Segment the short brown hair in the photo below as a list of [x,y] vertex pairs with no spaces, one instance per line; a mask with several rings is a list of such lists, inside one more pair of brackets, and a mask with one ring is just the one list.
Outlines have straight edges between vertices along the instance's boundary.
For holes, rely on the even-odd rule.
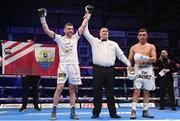
[[102,26],[100,29],[100,30],[103,29],[109,29],[105,26]]
[[147,32],[147,29],[143,28],[141,28],[140,30],[139,28],[138,34],[141,32]]
[[29,39],[25,42],[29,43],[33,43],[35,42],[31,39]]
[[73,24],[71,23],[67,23],[64,25],[64,29],[66,26],[73,26]]

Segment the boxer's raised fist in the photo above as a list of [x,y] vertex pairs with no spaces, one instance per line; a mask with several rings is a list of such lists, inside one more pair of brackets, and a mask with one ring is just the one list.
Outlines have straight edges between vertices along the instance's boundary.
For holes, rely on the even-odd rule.
[[93,12],[94,8],[92,5],[87,5],[85,8],[86,13],[90,13],[91,14]]
[[47,9],[45,8],[41,8],[37,10],[40,17],[46,17],[47,13]]

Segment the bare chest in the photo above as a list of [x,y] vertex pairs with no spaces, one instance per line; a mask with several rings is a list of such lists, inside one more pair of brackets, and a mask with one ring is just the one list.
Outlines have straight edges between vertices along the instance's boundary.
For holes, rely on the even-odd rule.
[[151,54],[151,47],[146,45],[142,45],[144,46],[137,46],[134,48],[134,52],[137,53],[139,53],[143,55],[150,56]]

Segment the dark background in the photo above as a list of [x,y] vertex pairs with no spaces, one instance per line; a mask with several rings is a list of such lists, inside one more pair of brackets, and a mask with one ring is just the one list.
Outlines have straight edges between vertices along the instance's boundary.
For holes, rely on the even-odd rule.
[[[7,0],[0,4],[0,39],[24,41],[27,39],[31,38],[39,42],[50,41],[49,37],[43,35],[43,31],[39,36],[37,33],[38,29],[41,29],[39,18],[37,14],[37,9],[43,7],[48,9],[48,13],[47,20],[49,26],[55,30],[62,28],[65,23],[69,22],[73,23],[76,30],[82,22],[82,18],[84,14],[84,7],[89,4],[93,5],[95,8],[95,10],[90,21],[89,29],[95,29],[99,30],[103,26],[107,26],[110,30],[121,31],[133,31],[137,32],[140,28],[144,27],[148,29],[149,32],[166,32],[168,35],[168,40],[170,44],[165,48],[159,47],[158,52],[162,49],[166,49],[170,50],[171,57],[177,61],[179,61],[179,57],[180,37],[180,0]],[[18,32],[15,27],[24,27],[25,29]],[[26,30],[31,31],[26,33]],[[127,45],[128,48],[132,45]],[[175,52],[178,55],[174,55]],[[176,58],[173,56],[177,56]]]

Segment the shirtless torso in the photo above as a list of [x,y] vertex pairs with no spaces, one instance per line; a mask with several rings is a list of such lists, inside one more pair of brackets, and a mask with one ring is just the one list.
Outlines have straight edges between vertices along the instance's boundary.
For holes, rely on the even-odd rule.
[[[137,59],[139,60],[136,60],[134,58],[135,64],[139,64],[154,63],[156,60],[156,47],[154,45],[147,42],[148,36],[147,37],[147,32],[140,32],[137,37],[139,40],[139,42],[131,47],[129,55],[129,61],[132,62],[134,55],[137,53],[142,55],[142,59],[141,60]],[[147,61],[143,61],[143,56],[145,56],[145,58],[148,57],[150,58],[145,60]]]
[[[144,44],[138,43],[133,46],[132,47],[130,51],[131,60],[132,60],[135,54],[138,53],[144,56],[150,57],[148,58],[151,60],[154,58],[156,58],[156,50],[154,45],[152,44],[146,43]],[[149,61],[137,60],[133,60],[135,61],[135,64],[143,64],[151,62]]]

